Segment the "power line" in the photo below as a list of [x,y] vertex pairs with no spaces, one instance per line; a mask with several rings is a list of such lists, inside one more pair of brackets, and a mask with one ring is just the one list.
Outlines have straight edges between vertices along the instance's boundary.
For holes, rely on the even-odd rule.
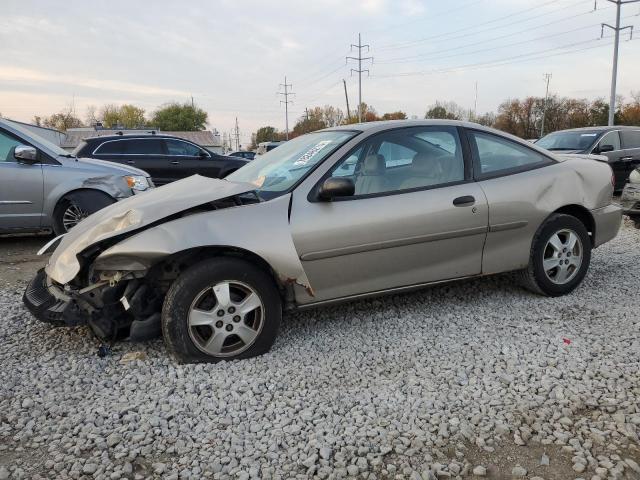
[[448,49],[440,50],[436,53],[425,54],[403,57],[393,58],[388,61],[377,61],[376,65],[407,63],[411,63],[416,60],[437,60],[459,56],[464,56],[473,53],[478,53],[499,48],[507,48],[518,45],[539,41],[564,35],[591,28],[601,24],[591,24],[573,29],[533,38],[514,43],[505,44],[478,50],[466,51],[458,54],[448,55],[440,55],[447,52],[454,51],[477,45],[518,35],[525,32],[535,30],[581,16],[593,13],[589,11],[563,18],[557,21],[535,26],[527,29],[494,37],[487,39],[469,43]]
[[607,0],[616,5],[616,23],[615,27],[605,23],[602,23],[601,37],[603,35],[605,27],[612,29],[615,33],[613,58],[612,77],[611,83],[608,122],[609,127],[614,125],[615,113],[617,73],[618,60],[619,42],[620,32],[626,29],[630,29],[630,39],[632,38],[633,30],[633,26],[629,25],[622,27],[620,26],[621,12],[622,5],[639,2],[640,0]]
[[502,28],[509,27],[515,24],[533,20],[534,19],[554,13],[561,10],[567,9],[585,2],[585,0],[580,0],[571,4],[567,5],[551,11],[544,12],[535,16],[510,22],[506,25],[495,27],[495,26],[475,32],[468,32],[482,26],[494,24],[537,9],[552,4],[557,3],[557,0],[550,0],[537,6],[529,8],[487,21],[475,24],[469,27],[465,27],[449,32],[433,35],[410,41],[402,42],[395,44],[385,45],[377,47],[378,52],[382,51],[407,48],[419,43],[430,42],[443,37],[448,37],[458,33],[462,33],[462,35],[451,37],[440,41],[448,41],[467,36],[471,34],[487,31],[492,31],[498,28]]
[[284,96],[284,100],[280,101],[281,105],[283,102],[285,106],[285,122],[286,130],[285,128],[286,136],[286,140],[290,139],[289,138],[288,113],[288,105],[293,102],[287,98],[291,95],[294,95],[294,93],[289,91],[293,84],[288,84],[287,81],[286,75],[285,75],[283,84],[279,86],[284,88],[284,92],[278,92],[278,94]]
[[351,72],[358,72],[359,95],[358,114],[358,118],[359,124],[362,120],[362,86],[361,77],[363,72],[369,73],[368,69],[362,70],[362,60],[373,60],[373,57],[362,57],[362,49],[366,48],[368,53],[370,49],[370,45],[363,45],[361,42],[361,35],[359,32],[358,37],[358,45],[351,44],[351,48],[358,48],[358,56],[356,57],[346,56],[347,63],[349,59],[358,60],[358,69],[351,69]]
[[[590,47],[577,49],[548,55],[549,52],[566,49],[580,45],[583,45],[595,42],[599,42],[600,39],[592,39],[587,41],[577,42],[548,49],[503,58],[490,61],[467,64],[453,67],[423,71],[404,72],[396,74],[382,75],[372,76],[372,78],[392,78],[406,76],[417,76],[446,73],[468,69],[473,69],[479,67],[484,67],[499,66],[533,59],[544,58],[598,48],[609,44],[602,44]],[[611,37],[603,37],[606,38],[613,38]]]

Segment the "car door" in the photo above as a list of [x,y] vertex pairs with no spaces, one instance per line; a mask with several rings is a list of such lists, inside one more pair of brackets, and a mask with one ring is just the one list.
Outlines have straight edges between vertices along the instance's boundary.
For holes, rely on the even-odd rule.
[[640,129],[635,130],[629,129],[625,129],[620,132],[621,136],[622,146],[624,154],[622,160],[627,165],[626,172],[626,179],[632,171],[640,166]]
[[196,174],[213,178],[218,178],[220,171],[220,162],[211,154],[202,148],[189,142],[177,139],[165,139],[166,148],[171,168],[172,174],[176,179],[183,178]]
[[166,152],[163,140],[152,136],[146,137],[122,139],[122,158],[125,164],[132,165],[145,171],[151,176],[152,180],[156,186],[164,185],[176,179],[166,157]]
[[338,161],[314,188],[318,187],[328,176],[352,178],[355,185],[355,195],[327,202],[318,200],[314,193],[297,189],[294,193],[291,214],[291,226],[294,243],[313,290],[313,297],[298,296],[301,303],[322,301],[480,274],[482,249],[487,230],[488,210],[483,192],[472,180],[458,131],[455,127],[413,127],[387,131],[371,136]]
[[624,186],[630,172],[628,169],[629,164],[625,159],[625,154],[622,148],[619,132],[617,130],[610,131],[603,135],[591,152],[593,153],[607,156],[609,160],[608,162],[614,172],[615,180],[615,190],[621,190]]
[[489,206],[489,227],[484,248],[482,270],[484,274],[489,274],[525,268],[529,262],[532,240],[539,226],[549,213],[544,207],[550,187],[558,182],[557,162],[527,145],[484,131],[469,129],[467,133],[474,163],[474,175],[485,195]]
[[0,130],[0,230],[5,231],[16,229],[38,229],[41,225],[43,206],[43,178],[42,167],[40,163],[32,164],[23,163],[16,160],[13,154],[15,147],[26,143],[7,132]]

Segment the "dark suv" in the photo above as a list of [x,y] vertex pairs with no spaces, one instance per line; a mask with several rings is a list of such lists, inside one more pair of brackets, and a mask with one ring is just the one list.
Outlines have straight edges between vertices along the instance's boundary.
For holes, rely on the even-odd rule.
[[218,155],[198,145],[176,137],[156,134],[116,135],[85,138],[73,152],[77,157],[87,157],[130,165],[144,170],[149,173],[155,185],[161,185],[196,174],[216,178],[222,178],[246,164],[247,160],[243,158]]
[[615,191],[622,190],[631,172],[640,165],[640,127],[628,126],[597,126],[557,131],[549,134],[536,141],[536,145],[557,153],[580,153],[605,155],[615,175]]

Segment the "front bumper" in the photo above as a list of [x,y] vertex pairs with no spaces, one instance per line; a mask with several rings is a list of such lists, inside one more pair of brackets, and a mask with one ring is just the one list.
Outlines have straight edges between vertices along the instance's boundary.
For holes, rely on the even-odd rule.
[[597,209],[591,211],[595,225],[595,230],[594,247],[597,247],[615,238],[620,228],[622,217],[622,210],[620,206],[611,203],[610,205]]
[[86,323],[86,317],[72,298],[68,296],[59,288],[52,283],[45,273],[44,269],[40,269],[35,276],[29,283],[23,295],[23,302],[29,311],[40,321],[51,324],[55,326],[74,326],[81,325]]
[[629,215],[635,215],[640,214],[640,184],[627,183],[623,190],[620,202],[623,209],[623,213]]

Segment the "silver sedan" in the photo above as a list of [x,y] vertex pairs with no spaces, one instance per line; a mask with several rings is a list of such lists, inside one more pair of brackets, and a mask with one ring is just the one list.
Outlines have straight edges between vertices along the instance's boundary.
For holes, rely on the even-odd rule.
[[59,325],[88,324],[99,337],[141,339],[162,333],[169,351],[182,361],[192,362],[251,357],[268,351],[276,337],[283,310],[304,308],[421,287],[447,281],[519,270],[524,286],[542,295],[557,296],[572,292],[587,274],[592,249],[616,237],[621,221],[621,209],[612,203],[612,171],[607,164],[590,157],[561,157],[515,137],[475,124],[450,121],[390,121],[333,128],[294,138],[222,180],[194,176],[105,208],[82,222],[60,241],[45,270],[38,273],[25,292],[24,301],[37,318]]

